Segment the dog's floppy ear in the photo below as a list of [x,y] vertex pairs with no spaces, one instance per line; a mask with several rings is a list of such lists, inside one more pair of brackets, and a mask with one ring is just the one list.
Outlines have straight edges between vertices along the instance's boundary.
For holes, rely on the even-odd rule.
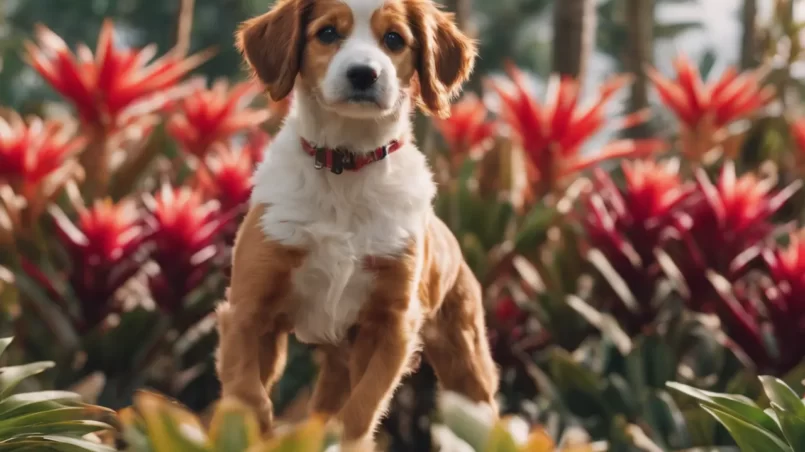
[[442,117],[450,116],[450,101],[458,95],[464,82],[469,78],[473,68],[477,51],[476,43],[459,30],[455,24],[453,14],[441,11],[431,0],[407,0],[406,5],[411,27],[416,39],[417,62],[416,66],[418,78],[420,107],[427,113]]
[[258,17],[245,21],[240,27],[236,35],[236,45],[253,71],[266,87],[272,99],[278,101],[286,97],[291,91],[300,68],[300,64],[305,44],[305,27],[312,0],[279,0],[270,11]]

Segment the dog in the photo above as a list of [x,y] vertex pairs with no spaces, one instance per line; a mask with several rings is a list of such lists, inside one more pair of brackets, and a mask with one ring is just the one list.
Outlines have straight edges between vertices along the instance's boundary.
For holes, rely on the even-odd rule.
[[243,23],[236,34],[237,44],[247,64],[275,102],[292,95],[291,110],[254,173],[249,209],[238,231],[233,252],[231,282],[226,300],[217,308],[220,340],[216,365],[224,397],[234,397],[254,408],[266,432],[272,428],[272,405],[268,393],[283,371],[289,334],[324,351],[311,403],[311,411],[342,426],[342,450],[373,450],[375,430],[401,380],[420,350],[434,369],[442,389],[457,392],[497,413],[498,373],[487,342],[480,284],[463,258],[456,238],[432,210],[436,188],[428,162],[412,140],[411,116],[417,105],[427,114],[445,117],[472,70],[478,47],[454,25],[453,17],[428,0],[280,0],[266,13]]

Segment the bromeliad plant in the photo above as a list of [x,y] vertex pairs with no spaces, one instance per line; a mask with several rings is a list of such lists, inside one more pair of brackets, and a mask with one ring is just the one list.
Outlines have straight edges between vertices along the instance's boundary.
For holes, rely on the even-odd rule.
[[[223,296],[229,247],[251,190],[250,176],[270,136],[259,127],[279,123],[288,105],[273,105],[270,109],[253,101],[261,91],[252,81],[231,85],[221,80],[207,90],[202,79],[187,79],[188,74],[211,56],[209,50],[186,58],[173,49],[155,60],[156,48],[128,49],[115,45],[113,23],[105,21],[94,53],[82,45],[73,54],[61,38],[42,25],[36,29],[37,43],[26,44],[28,63],[75,108],[78,128],[52,119],[26,118],[4,110],[0,119],[0,262],[12,271],[23,308],[17,323],[38,333],[23,335],[33,357],[56,360],[62,369],[53,383],[61,387],[77,384],[101,372],[103,383],[95,395],[103,404],[117,408],[130,404],[133,391],[146,384],[174,395],[212,374],[212,348],[215,343],[213,307]],[[203,407],[217,395],[214,388],[192,402]]]
[[[122,445],[121,450],[132,452],[193,451],[200,452],[325,452],[339,440],[338,424],[315,416],[299,424],[280,425],[268,438],[261,437],[257,420],[249,408],[232,399],[224,399],[214,408],[208,427],[195,415],[177,403],[155,393],[139,391],[134,398],[134,405],[121,411],[120,416],[123,426],[119,441]],[[446,450],[473,450],[479,452],[594,452],[607,450],[605,443],[590,443],[581,435],[566,439],[563,445],[557,446],[549,434],[541,427],[531,428],[520,418],[509,416],[496,422],[489,419],[488,412],[456,394],[447,393],[441,398],[438,411],[443,422],[433,425],[435,445]]]
[[199,418],[181,405],[155,393],[139,391],[134,398],[134,405],[121,411],[120,416],[123,426],[120,450],[132,452],[157,452],[180,451],[209,452],[278,452],[282,451],[321,452],[336,438],[333,432],[328,430],[323,419],[313,418],[298,426],[290,426],[290,431],[282,432],[269,439],[262,438],[256,418],[249,408],[232,399],[224,399],[216,406],[208,430]]

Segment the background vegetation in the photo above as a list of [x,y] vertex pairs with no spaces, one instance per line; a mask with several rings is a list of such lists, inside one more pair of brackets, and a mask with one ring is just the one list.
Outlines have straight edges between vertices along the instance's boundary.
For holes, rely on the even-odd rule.
[[[437,397],[435,376],[426,362],[402,385],[381,433],[382,445],[392,451],[427,450],[435,443],[482,450],[687,450],[695,448],[802,451],[805,421],[800,396],[805,370],[805,191],[805,121],[801,120],[803,26],[794,0],[451,0],[445,5],[482,45],[477,72],[447,121],[417,117],[418,142],[432,163],[441,189],[435,207],[460,240],[466,258],[484,286],[490,341],[502,374],[500,400],[506,419],[490,424],[459,399]],[[4,0],[0,12],[0,332],[16,339],[3,341],[3,360],[15,365],[0,369],[0,451],[42,446],[58,450],[320,450],[332,440],[317,418],[302,422],[318,360],[311,348],[292,341],[287,372],[273,392],[280,419],[298,429],[266,443],[256,436],[253,419],[232,401],[221,401],[212,361],[216,339],[212,310],[226,289],[231,243],[250,191],[249,176],[288,109],[287,102],[268,104],[259,87],[248,81],[231,39],[239,22],[269,9],[268,2],[249,0]],[[155,393],[179,400],[182,409]]]

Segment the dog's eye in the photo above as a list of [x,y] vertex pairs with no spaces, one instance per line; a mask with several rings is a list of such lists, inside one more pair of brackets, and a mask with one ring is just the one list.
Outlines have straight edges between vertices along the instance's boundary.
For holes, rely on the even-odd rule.
[[383,38],[384,45],[393,52],[401,51],[405,46],[405,42],[401,35],[395,32],[387,32]]
[[325,44],[331,44],[335,42],[341,38],[337,31],[335,27],[331,26],[326,26],[318,31],[316,35],[319,41]]

